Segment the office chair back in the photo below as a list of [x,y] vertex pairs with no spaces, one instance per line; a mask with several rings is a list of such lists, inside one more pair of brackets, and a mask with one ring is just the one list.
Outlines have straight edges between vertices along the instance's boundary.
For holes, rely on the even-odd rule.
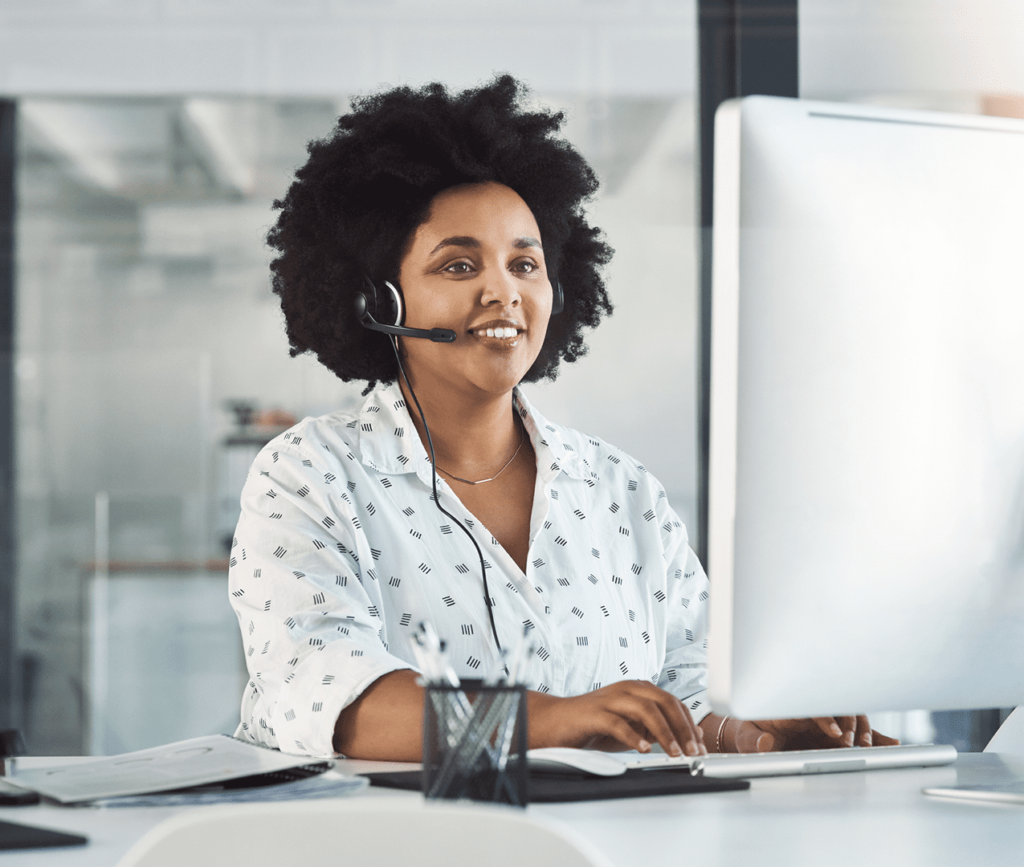
[[118,867],[222,867],[227,864],[243,864],[247,867],[279,867],[284,864],[353,865],[443,867],[611,867],[605,858],[585,841],[571,838],[563,827],[513,808],[424,802],[420,799],[369,796],[364,798],[198,807],[172,817],[146,833],[121,860]]

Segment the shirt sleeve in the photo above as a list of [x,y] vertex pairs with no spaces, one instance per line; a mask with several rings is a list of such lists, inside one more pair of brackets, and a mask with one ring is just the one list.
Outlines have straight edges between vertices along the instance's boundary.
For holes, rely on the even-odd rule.
[[679,698],[688,707],[695,722],[699,723],[711,710],[707,697],[707,634],[709,583],[704,570],[689,544],[685,528],[663,496],[659,499],[659,516],[665,553],[667,585],[666,653],[657,685]]
[[290,442],[275,440],[256,457],[241,495],[241,515],[232,546],[229,575],[231,602],[239,621],[250,679],[244,694],[239,736],[288,752],[320,756],[333,754],[333,734],[338,714],[375,681],[391,671],[414,667],[390,653],[383,640],[383,607],[373,569],[373,553],[365,537],[338,466],[330,473],[321,463],[314,447],[300,447],[303,438],[293,436]]

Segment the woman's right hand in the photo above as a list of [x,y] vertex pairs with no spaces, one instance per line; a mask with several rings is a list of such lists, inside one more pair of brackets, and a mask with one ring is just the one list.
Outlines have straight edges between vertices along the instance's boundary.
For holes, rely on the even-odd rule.
[[671,756],[706,754],[702,731],[693,721],[688,709],[679,699],[649,682],[636,680],[618,682],[583,695],[563,698],[532,692],[528,694],[529,726],[529,743],[531,748],[556,746],[596,749],[612,751],[634,749],[644,753],[649,752],[655,741]]
[[844,747],[900,744],[899,740],[873,731],[866,715],[798,719],[740,720],[709,716],[707,721],[718,726],[715,746],[726,752],[752,753],[757,752],[837,748]]

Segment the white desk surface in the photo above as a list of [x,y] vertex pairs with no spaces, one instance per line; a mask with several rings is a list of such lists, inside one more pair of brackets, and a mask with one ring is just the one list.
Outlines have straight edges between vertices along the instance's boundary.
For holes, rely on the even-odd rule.
[[[1024,865],[1024,806],[963,802],[927,797],[920,792],[924,786],[994,782],[1024,775],[1024,758],[986,754],[962,754],[955,764],[947,767],[755,779],[749,791],[713,793],[529,806],[528,812],[562,823],[571,835],[585,837],[620,867],[683,865],[808,865],[812,867],[874,867],[881,864],[915,867]],[[42,806],[0,808],[0,819],[82,833],[91,839],[87,847],[0,853],[0,867],[111,867],[146,830],[183,808],[69,808]],[[416,766],[346,761],[349,772],[407,768]],[[418,793],[372,788],[359,798],[420,798]],[[23,759],[24,766],[42,765],[47,759]]]

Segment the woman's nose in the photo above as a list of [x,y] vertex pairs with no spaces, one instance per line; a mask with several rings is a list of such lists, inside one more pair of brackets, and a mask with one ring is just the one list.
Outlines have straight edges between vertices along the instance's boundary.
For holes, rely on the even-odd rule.
[[520,288],[517,281],[513,276],[502,269],[500,272],[493,270],[485,274],[483,287],[481,295],[481,302],[484,306],[496,304],[511,307],[518,306],[521,300]]

